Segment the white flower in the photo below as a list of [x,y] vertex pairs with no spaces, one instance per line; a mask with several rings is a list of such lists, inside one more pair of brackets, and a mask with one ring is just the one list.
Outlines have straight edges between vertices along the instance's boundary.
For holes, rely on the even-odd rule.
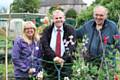
[[71,39],[73,39],[73,35],[72,35],[68,37]]
[[81,44],[84,46],[85,46],[85,43]]
[[73,42],[71,42],[71,45],[75,45],[75,43]]
[[66,44],[67,45],[71,42],[67,41]]
[[37,78],[40,78],[42,80],[43,78],[43,72],[41,71],[37,74]]
[[77,71],[78,74],[80,74],[80,67]]
[[85,39],[83,37],[82,42],[85,42]]
[[69,77],[64,77],[64,80],[70,80]]
[[69,48],[67,48],[65,49],[69,51]]
[[87,49],[88,48],[84,47],[84,50],[87,51]]
[[67,47],[69,45],[66,44],[63,46]]
[[68,42],[66,41],[68,40],[64,39],[64,43]]
[[70,39],[69,42],[72,43],[73,41],[74,40]]

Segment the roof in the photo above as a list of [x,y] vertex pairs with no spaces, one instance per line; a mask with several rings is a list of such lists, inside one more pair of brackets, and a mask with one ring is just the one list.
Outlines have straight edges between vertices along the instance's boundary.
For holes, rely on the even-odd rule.
[[45,15],[46,14],[33,13],[9,13],[11,14],[7,13],[1,13],[0,16],[0,18],[33,18],[33,19],[37,17],[39,17],[43,18]]
[[44,0],[41,0],[41,6],[47,6],[60,5],[69,5],[67,4],[72,5],[86,5],[86,3],[85,3],[81,0],[46,0],[48,1]]

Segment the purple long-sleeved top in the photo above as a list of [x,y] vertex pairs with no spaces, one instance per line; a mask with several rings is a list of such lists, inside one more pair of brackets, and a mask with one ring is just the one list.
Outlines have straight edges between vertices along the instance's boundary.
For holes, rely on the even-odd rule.
[[36,71],[33,75],[35,76],[41,69],[42,68],[41,65],[41,60],[40,62],[41,54],[41,50],[38,44],[40,43],[33,41],[32,44],[27,45],[29,44],[25,42],[22,38],[23,37],[17,37],[14,41],[13,47],[12,50],[12,59],[14,66],[14,71],[15,77],[27,77],[29,76],[28,71],[30,68],[35,68],[36,70]]

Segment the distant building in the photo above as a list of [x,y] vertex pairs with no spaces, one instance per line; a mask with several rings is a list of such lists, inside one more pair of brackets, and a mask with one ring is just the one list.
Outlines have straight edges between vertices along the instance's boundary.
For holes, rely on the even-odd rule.
[[33,13],[9,13],[11,14],[5,13],[0,13],[0,30],[1,28],[0,32],[1,31],[0,34],[1,34],[1,32],[3,33],[2,31],[4,30],[5,31],[7,26],[8,30],[8,33],[10,37],[13,37],[21,34],[22,30],[23,22],[27,20],[33,20],[39,17],[40,18],[44,18],[45,14]]
[[87,7],[87,4],[85,3],[81,0],[41,0],[39,13],[43,13],[41,14],[46,13],[47,13],[49,9],[53,6],[59,5],[60,7],[64,9],[64,13],[65,12],[67,11],[71,8],[75,9],[77,13],[81,13],[79,12]]

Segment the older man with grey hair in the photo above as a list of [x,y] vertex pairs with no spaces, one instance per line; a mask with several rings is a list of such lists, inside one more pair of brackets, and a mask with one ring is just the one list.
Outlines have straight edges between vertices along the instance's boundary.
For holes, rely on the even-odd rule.
[[[85,46],[85,50],[83,52],[82,50],[83,56],[86,62],[89,62],[98,66],[99,68],[101,65],[101,60],[103,63],[103,57],[107,57],[105,56],[109,55],[109,52],[113,53],[113,55],[114,57],[116,52],[112,51],[115,49],[116,49],[120,50],[120,42],[119,38],[120,38],[118,30],[116,23],[111,20],[107,19],[108,11],[108,9],[103,6],[99,5],[95,7],[93,11],[93,19],[90,20],[84,23],[83,27],[82,27],[76,30],[76,34],[77,38],[83,39],[84,37],[86,41],[87,40],[87,42],[86,42],[84,48]],[[117,45],[115,42],[117,37],[118,40]],[[114,45],[114,48],[111,47],[111,45]],[[115,60],[113,60],[114,62],[112,63],[115,63]]]
[[[76,30],[76,34],[77,38],[83,39],[86,35],[87,40],[88,40],[84,47],[86,47],[86,51],[83,51],[84,55],[83,53],[83,56],[86,62],[91,62],[96,60],[97,58],[97,62],[93,62],[98,66],[100,66],[101,62],[101,57],[103,57],[104,52],[105,54],[109,54],[109,51],[113,51],[113,49],[118,48],[116,49],[120,50],[120,44],[115,44],[115,37],[113,37],[119,34],[118,29],[115,23],[116,22],[114,22],[111,20],[107,19],[108,11],[108,9],[103,6],[99,5],[95,7],[93,11],[93,19],[90,20],[85,23],[82,28]],[[111,48],[111,45],[115,45],[115,47],[113,48]],[[108,48],[105,46],[109,46],[109,48]],[[115,54],[112,55],[115,56]],[[106,47],[106,49],[104,48]]]

